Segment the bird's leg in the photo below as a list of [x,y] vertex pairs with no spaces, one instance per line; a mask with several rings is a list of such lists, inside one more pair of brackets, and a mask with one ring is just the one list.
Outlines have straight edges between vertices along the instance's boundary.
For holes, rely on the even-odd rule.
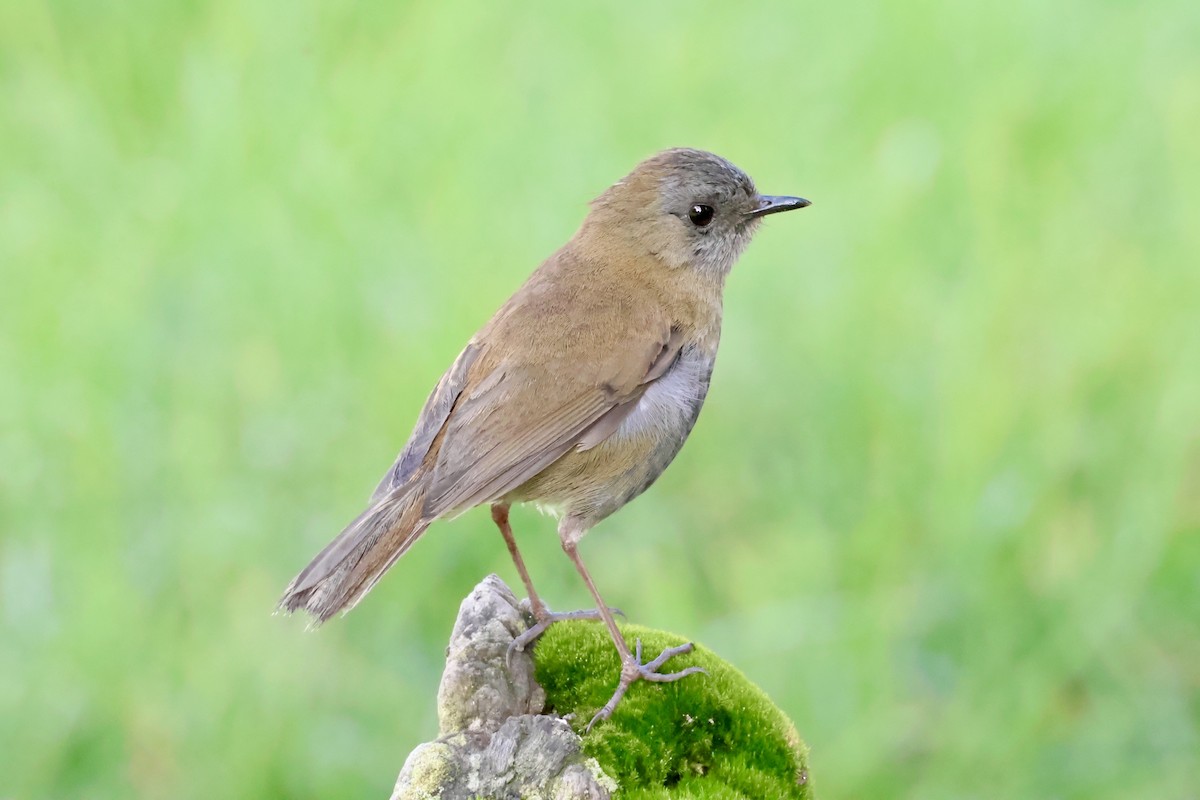
[[696,673],[708,673],[700,666],[692,666],[675,673],[661,673],[657,671],[669,658],[693,651],[693,644],[687,643],[666,649],[650,662],[642,663],[642,647],[640,639],[636,641],[636,653],[632,653],[619,630],[613,615],[609,612],[577,550],[578,541],[584,531],[568,527],[568,519],[560,528],[563,549],[574,564],[595,600],[616,647],[622,664],[619,684],[613,696],[596,714],[587,726],[588,732],[597,722],[609,718],[631,685],[640,679],[656,682],[672,682]]
[[536,620],[540,621],[548,612],[538,595],[535,589],[517,545],[509,521],[509,505],[505,503],[494,503],[491,507],[492,519],[499,529],[505,541],[511,557],[527,592],[533,614]]
[[[595,608],[570,612],[551,612],[538,596],[516,543],[509,521],[509,504],[496,503],[491,506],[492,518],[503,536],[515,566],[526,589],[535,623],[514,640],[507,651],[509,659],[514,651],[521,651],[539,637],[552,623],[569,620],[601,620],[604,614]],[[617,613],[624,615],[619,609],[610,609]]]

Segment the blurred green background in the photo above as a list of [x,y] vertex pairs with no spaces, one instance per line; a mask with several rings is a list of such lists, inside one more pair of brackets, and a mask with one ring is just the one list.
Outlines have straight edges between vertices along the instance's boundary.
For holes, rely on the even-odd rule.
[[[812,775],[823,797],[1197,798],[1200,769],[1200,8],[1195,2],[1033,2],[537,4],[237,2],[0,4],[0,798],[385,797],[410,747],[435,734],[434,691],[459,600],[490,570],[517,581],[486,511],[437,525],[353,614],[315,633],[269,612],[287,581],[359,508],[404,441],[425,395],[473,331],[578,224],[589,200],[648,154],[673,144],[712,148],[746,169],[764,191],[807,195],[813,208],[769,221],[729,281],[724,342],[706,411],[683,454],[651,492],[596,530],[583,547],[603,592],[635,621],[692,636],[734,662],[778,701],[812,746]],[[539,589],[559,609],[588,601],[546,518],[521,510],[514,521]]]

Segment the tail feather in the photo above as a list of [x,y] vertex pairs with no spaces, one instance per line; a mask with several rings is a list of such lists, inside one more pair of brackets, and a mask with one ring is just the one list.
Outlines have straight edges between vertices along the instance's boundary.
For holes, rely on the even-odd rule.
[[289,585],[279,603],[279,608],[290,613],[302,609],[312,615],[315,624],[320,624],[338,612],[352,609],[432,522],[422,517],[425,489],[422,481],[417,480],[388,492],[377,500],[344,529]]

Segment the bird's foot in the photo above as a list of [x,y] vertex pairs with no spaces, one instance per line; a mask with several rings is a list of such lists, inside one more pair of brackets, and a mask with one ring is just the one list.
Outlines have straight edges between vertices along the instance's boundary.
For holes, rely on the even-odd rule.
[[647,663],[642,663],[642,642],[636,639],[635,653],[623,662],[619,684],[613,696],[604,707],[599,710],[586,727],[587,732],[598,722],[609,718],[631,685],[641,679],[661,683],[672,682],[697,673],[707,674],[706,670],[698,666],[691,666],[675,673],[661,673],[657,671],[666,661],[675,656],[685,654],[693,651],[693,643],[688,643],[665,649],[654,659]]
[[[603,614],[597,609],[587,609],[568,612],[552,612],[543,606],[535,608],[530,612],[534,618],[534,624],[514,639],[510,645],[506,654],[506,661],[511,668],[511,659],[514,652],[522,652],[535,641],[554,623],[572,620],[603,620]],[[624,612],[619,609],[610,607],[608,610],[613,614],[625,617]]]

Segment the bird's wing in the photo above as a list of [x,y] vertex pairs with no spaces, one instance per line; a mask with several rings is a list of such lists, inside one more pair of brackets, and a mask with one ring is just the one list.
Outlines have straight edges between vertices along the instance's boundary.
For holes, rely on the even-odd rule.
[[375,489],[368,508],[322,551],[289,586],[288,595],[297,595],[322,580],[351,553],[363,544],[364,523],[373,519],[378,509],[396,505],[395,500],[404,496],[413,487],[406,487],[424,462],[465,386],[470,369],[479,355],[479,348],[472,342],[466,347],[439,381],[422,410],[406,445]]
[[371,498],[373,503],[410,480],[426,457],[437,435],[441,431],[466,384],[468,373],[479,354],[479,348],[473,341],[463,350],[440,380],[423,407],[408,441],[394,463],[380,481]]
[[469,345],[478,349],[478,356],[467,367],[467,376],[440,430],[428,439],[438,451],[432,465],[425,503],[426,518],[453,513],[500,497],[524,483],[574,447],[592,447],[614,432],[650,382],[662,375],[679,354],[683,339],[655,304],[591,293],[588,297],[573,296],[563,303],[552,287],[531,300],[515,297]]

